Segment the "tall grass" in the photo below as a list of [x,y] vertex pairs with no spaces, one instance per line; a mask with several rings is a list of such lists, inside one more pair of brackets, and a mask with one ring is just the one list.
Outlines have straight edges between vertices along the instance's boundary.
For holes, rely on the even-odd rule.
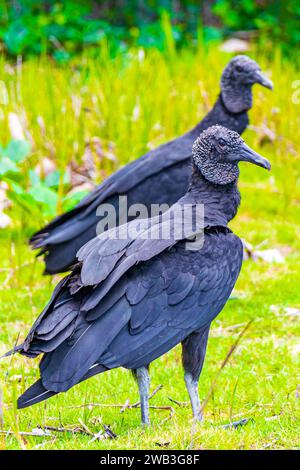
[[[87,54],[62,67],[45,58],[21,63],[17,66],[9,64],[2,58],[0,64],[0,78],[5,83],[8,94],[8,104],[1,106],[0,142],[5,143],[10,137],[7,117],[9,112],[15,112],[20,118],[28,135],[33,142],[31,165],[48,155],[59,168],[63,168],[72,160],[80,161],[84,151],[85,143],[95,136],[100,136],[105,151],[112,150],[116,158],[116,163],[104,158],[101,162],[96,158],[98,182],[105,176],[104,170],[111,171],[165,141],[189,129],[200,120],[211,107],[217,96],[221,71],[230,58],[228,54],[222,53],[217,46],[201,47],[196,51],[183,50],[177,53],[169,38],[165,54],[152,50],[136,50],[110,60],[107,44],[103,43],[99,50],[99,59],[93,60]],[[294,137],[299,129],[299,107],[292,103],[292,84],[298,77],[298,69],[294,63],[284,61],[276,49],[272,63],[259,53],[252,54],[273,79],[275,87],[274,94],[256,85],[254,92],[254,107],[250,114],[252,123],[257,127],[266,126],[274,133],[277,145],[267,145],[266,149],[276,161],[276,180],[286,195],[289,191],[283,169],[289,169],[293,179],[290,183],[294,186],[299,175],[297,168],[298,146]],[[249,144],[258,145],[262,135],[250,130],[246,133]]]

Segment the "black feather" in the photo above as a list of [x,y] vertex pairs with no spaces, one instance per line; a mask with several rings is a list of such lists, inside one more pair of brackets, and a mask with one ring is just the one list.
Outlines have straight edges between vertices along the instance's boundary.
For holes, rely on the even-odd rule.
[[[111,240],[108,232],[91,241],[80,250],[80,265],[58,285],[49,303],[35,323],[24,343],[17,351],[31,357],[44,352],[40,367],[41,380],[20,399],[19,406],[35,403],[56,393],[64,391],[95,374],[117,367],[135,369],[147,366],[154,360],[195,333],[203,338],[202,358],[197,367],[201,369],[203,363],[209,326],[225,305],[235,284],[241,268],[243,253],[241,240],[227,227],[230,216],[237,211],[240,199],[236,179],[229,183],[212,183],[201,174],[198,151],[200,147],[216,152],[215,139],[219,134],[227,136],[227,154],[214,156],[213,174],[221,175],[220,168],[224,168],[224,159],[229,155],[225,179],[238,174],[234,158],[239,156],[244,144],[241,138],[231,131],[216,126],[202,134],[198,140],[190,186],[186,194],[178,203],[179,212],[171,208],[175,225],[183,224],[185,208],[205,204],[204,230],[204,243],[198,250],[188,250],[186,237],[192,233],[192,221],[188,222],[186,231],[181,231],[181,238],[153,239],[142,236],[153,229],[159,231],[166,221],[163,216],[140,222],[142,231],[136,238],[130,238]],[[130,227],[123,226],[121,230],[130,233]],[[107,259],[107,266],[102,266],[100,259]],[[129,223],[136,227],[137,220]]]

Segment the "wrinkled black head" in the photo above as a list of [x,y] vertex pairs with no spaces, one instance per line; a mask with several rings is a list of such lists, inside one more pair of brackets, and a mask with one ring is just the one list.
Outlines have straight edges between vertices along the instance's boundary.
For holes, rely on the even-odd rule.
[[259,66],[256,62],[245,55],[237,55],[228,64],[224,70],[221,79],[221,95],[226,108],[233,113],[238,113],[249,110],[252,106],[252,86],[256,83],[273,90],[273,84],[268,78],[263,75]]
[[218,125],[210,127],[201,133],[194,143],[192,151],[193,157],[193,162],[196,167],[204,177],[204,178],[212,183],[222,185],[228,184],[236,181],[239,175],[238,162],[245,161],[249,162],[270,170],[271,166],[267,160],[246,145],[244,141],[237,132],[228,129]]

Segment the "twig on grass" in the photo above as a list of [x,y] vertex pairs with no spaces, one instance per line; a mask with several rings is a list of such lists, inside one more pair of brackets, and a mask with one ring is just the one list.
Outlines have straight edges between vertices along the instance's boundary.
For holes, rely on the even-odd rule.
[[78,420],[79,422],[86,434],[90,435],[94,437],[95,435],[85,424],[80,418]]
[[49,426],[38,427],[34,429],[30,432],[25,432],[21,431],[17,433],[9,430],[5,431],[0,429],[0,434],[19,436],[46,437],[54,437],[54,441],[57,438],[51,433],[56,432],[62,433],[81,434],[85,434],[93,437],[92,438],[91,442],[97,439],[114,439],[118,437],[110,428],[110,426],[104,425],[104,432],[102,431],[96,434],[91,431],[83,422],[80,418],[79,420],[81,427],[69,428]]
[[67,432],[69,432],[73,434],[85,434],[89,436],[92,436],[92,440],[88,442],[91,442],[98,439],[111,438],[116,438],[117,436],[112,430],[111,432],[110,426],[105,426],[107,425],[103,425],[105,432],[101,431],[98,433],[93,433],[88,427],[81,419],[79,419],[80,427],[71,428],[71,429],[67,428],[50,426],[44,426],[44,429],[62,433]]
[[108,435],[109,438],[113,439],[117,438],[117,435],[111,430],[110,425],[104,425],[105,434]]
[[123,413],[130,405],[130,401],[131,400],[127,399],[124,404],[120,411],[120,413]]
[[47,425],[43,426],[43,429],[50,431],[58,432],[62,433],[66,432],[75,433],[81,433],[83,432],[81,428],[78,427],[74,428],[64,428],[62,427],[46,426]]
[[[71,409],[76,409],[87,408],[91,409],[95,407],[112,408],[120,408],[124,407],[124,404],[112,404],[94,403],[86,403],[81,405],[75,406],[69,406],[66,408]],[[128,407],[131,408],[131,405]]]
[[117,436],[111,429],[109,425],[104,425],[104,431],[100,431],[100,432],[94,435],[94,437],[88,442],[90,443],[94,442],[96,440],[115,439],[117,438]]
[[[162,389],[163,385],[161,383],[159,386],[155,388],[153,392],[149,395],[149,400],[155,396],[158,392],[159,391]],[[139,401],[135,403],[130,406],[131,408],[135,408],[140,407],[140,401]]]
[[168,420],[170,420],[175,413],[175,411],[173,407],[171,406],[150,406],[150,408],[160,410],[168,410],[170,412],[168,417],[164,418],[162,421],[162,423]]
[[[127,409],[132,409],[141,407],[140,406],[140,401],[137,402],[131,405],[128,398],[125,403],[126,404],[111,404],[91,403],[86,403],[81,405],[75,406],[71,406],[67,407],[70,409],[87,408],[91,409],[94,407],[118,408],[121,408],[121,412],[123,412]],[[155,396],[162,387],[161,383],[149,396],[149,400]]]
[[35,428],[37,429],[33,429],[31,432],[27,432],[19,431],[17,432],[5,430],[0,430],[0,434],[11,435],[15,436],[16,438],[19,434],[19,436],[27,436],[42,437],[46,437],[51,436],[51,433],[46,431],[46,432],[42,430],[44,429],[39,428]]
[[169,400],[177,405],[181,407],[188,407],[189,405],[189,403],[187,402],[181,402],[174,399],[170,397],[168,397]]

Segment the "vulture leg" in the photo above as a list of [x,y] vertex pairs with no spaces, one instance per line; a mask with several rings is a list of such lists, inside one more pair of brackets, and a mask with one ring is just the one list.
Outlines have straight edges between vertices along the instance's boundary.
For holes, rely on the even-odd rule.
[[142,367],[132,371],[137,381],[139,390],[140,398],[141,414],[141,418],[143,425],[150,425],[149,406],[149,399],[150,379],[148,367]]
[[184,377],[186,386],[190,399],[194,419],[198,421],[202,421],[203,417],[201,410],[200,399],[199,401],[198,384],[200,375],[205,357],[208,337],[210,325],[209,326],[188,336],[182,343],[182,362],[184,369]]

